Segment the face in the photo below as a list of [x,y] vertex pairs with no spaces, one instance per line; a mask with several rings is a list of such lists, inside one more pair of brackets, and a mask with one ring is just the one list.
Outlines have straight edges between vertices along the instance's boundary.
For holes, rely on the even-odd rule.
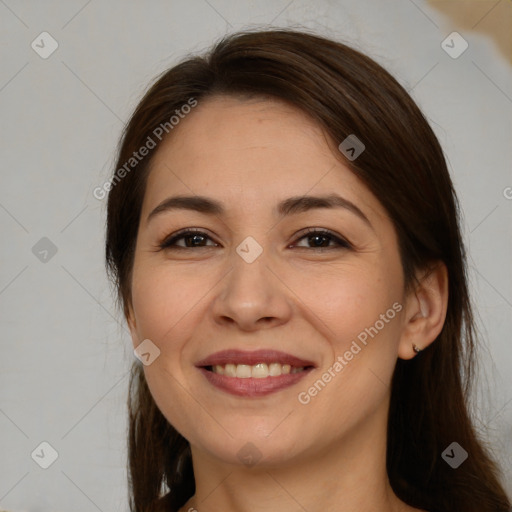
[[[342,161],[319,127],[301,112],[278,101],[219,98],[204,100],[179,124],[153,157],[142,209],[133,268],[132,299],[129,322],[135,349],[144,340],[150,340],[151,355],[143,369],[152,395],[165,417],[191,444],[193,449],[221,461],[238,464],[248,455],[267,465],[298,461],[310,455],[350,444],[361,433],[384,435],[391,377],[396,363],[403,324],[404,283],[395,230],[380,202]],[[222,207],[212,213],[211,208],[166,208],[160,205],[173,196],[205,197]],[[315,201],[299,202],[306,196],[335,196],[342,198],[330,208]],[[209,360],[210,356],[225,350],[234,351]]]

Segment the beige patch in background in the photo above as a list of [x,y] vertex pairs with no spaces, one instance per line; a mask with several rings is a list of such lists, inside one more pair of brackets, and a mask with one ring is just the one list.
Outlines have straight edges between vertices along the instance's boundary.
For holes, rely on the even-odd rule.
[[492,39],[500,52],[512,66],[512,0],[427,0],[428,5],[440,12],[446,17],[449,22],[446,26],[447,32],[458,31],[462,33],[476,32]]

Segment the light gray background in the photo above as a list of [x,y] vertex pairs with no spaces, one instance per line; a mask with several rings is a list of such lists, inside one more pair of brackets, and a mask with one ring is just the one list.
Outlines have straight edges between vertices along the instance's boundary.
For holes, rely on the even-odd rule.
[[[284,0],[246,1],[225,0],[125,1],[43,1],[0,0],[1,53],[0,88],[2,185],[0,191],[1,260],[0,265],[1,350],[0,375],[0,507],[12,511],[127,511],[126,489],[125,410],[129,367],[133,358],[131,340],[115,308],[103,265],[105,202],[93,198],[92,190],[106,181],[114,163],[115,149],[122,127],[151,79],[186,53],[203,50],[224,33],[255,26],[305,26],[348,43],[372,55],[405,85],[428,117],[445,150],[464,212],[463,229],[470,256],[470,278],[482,330],[481,371],[475,398],[477,426],[489,440],[506,475],[507,490],[512,494],[512,339],[511,232],[512,206],[511,141],[512,127],[512,81],[510,39],[512,4],[511,0],[475,1]],[[31,48],[31,42],[45,30],[59,42],[58,50],[44,60]],[[459,58],[451,58],[440,45],[452,31],[458,31],[470,45]],[[40,468],[30,455],[45,440],[58,451],[58,459],[47,469]],[[49,238],[59,250],[46,263],[39,260],[31,249],[43,237]]]

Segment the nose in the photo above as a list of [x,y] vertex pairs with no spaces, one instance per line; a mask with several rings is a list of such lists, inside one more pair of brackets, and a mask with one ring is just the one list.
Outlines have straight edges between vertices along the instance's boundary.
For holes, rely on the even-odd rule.
[[214,299],[212,310],[215,322],[224,326],[232,326],[245,331],[252,331],[264,328],[276,327],[289,321],[292,313],[292,293],[280,277],[279,273],[269,260],[264,250],[254,261],[249,263],[234,250],[231,260],[231,268],[219,284],[218,293]]

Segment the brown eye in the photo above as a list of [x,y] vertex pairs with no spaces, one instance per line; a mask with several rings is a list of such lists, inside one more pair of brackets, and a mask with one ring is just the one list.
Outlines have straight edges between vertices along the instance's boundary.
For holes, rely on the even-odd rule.
[[[199,245],[204,241],[211,238],[205,233],[201,231],[197,230],[189,230],[179,232],[164,240],[159,246],[162,249],[174,248],[185,249],[192,249],[198,247],[205,247],[205,245]],[[185,240],[185,245],[177,245],[176,242],[182,239]]]
[[[305,239],[309,242],[313,244],[312,249],[332,249],[341,248],[350,249],[351,245],[343,239],[335,235],[331,232],[327,230],[319,230],[314,228],[310,228],[306,233],[298,239],[299,241]],[[332,246],[325,245],[326,241],[328,245],[330,242],[334,241],[336,245]]]

